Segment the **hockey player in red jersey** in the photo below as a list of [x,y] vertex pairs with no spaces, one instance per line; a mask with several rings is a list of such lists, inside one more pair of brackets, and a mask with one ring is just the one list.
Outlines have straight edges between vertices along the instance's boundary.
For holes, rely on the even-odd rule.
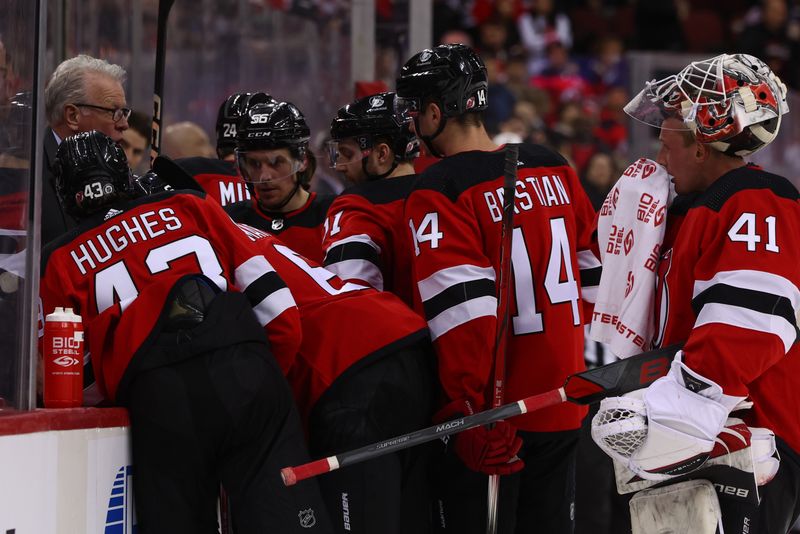
[[316,164],[308,147],[310,131],[300,110],[289,102],[274,102],[251,107],[239,123],[236,138],[236,153],[238,169],[243,179],[253,186],[254,198],[250,201],[231,205],[226,210],[233,219],[276,235],[286,244],[304,256],[318,263],[323,261],[322,241],[324,220],[329,206],[334,198],[307,191]]
[[[442,419],[482,410],[490,406],[494,340],[498,325],[496,291],[501,233],[504,151],[489,139],[481,118],[488,104],[486,67],[474,51],[463,45],[443,45],[417,53],[403,67],[397,83],[398,102],[413,116],[415,132],[432,154],[445,158],[424,171],[406,203],[405,214],[413,239],[415,277],[438,358],[440,379],[445,399],[439,415]],[[583,369],[583,321],[581,283],[596,284],[600,262],[590,250],[594,211],[573,170],[561,156],[542,146],[519,144],[513,232],[510,320],[506,343],[506,401],[510,401],[559,387],[567,376]],[[439,477],[439,502],[436,506],[443,530],[465,533],[486,531],[487,474],[507,474],[500,479],[499,532],[573,532],[575,449],[584,409],[565,403],[486,428],[481,427],[460,433],[449,444]]]
[[67,138],[58,149],[57,193],[64,208],[82,223],[43,250],[40,291],[42,315],[50,314],[56,306],[72,307],[84,320],[87,343],[98,384],[108,399],[129,409],[135,470],[134,485],[139,526],[142,533],[217,532],[215,504],[221,482],[232,504],[236,532],[262,533],[278,528],[281,532],[331,531],[316,485],[312,484],[293,494],[278,486],[278,469],[290,462],[307,458],[300,424],[288,385],[269,349],[280,359],[296,352],[300,344],[299,313],[288,289],[249,237],[233,223],[218,204],[202,195],[170,192],[131,200],[130,175],[123,151],[108,137],[96,131]]
[[403,205],[417,178],[414,173],[413,160],[418,152],[418,141],[410,131],[408,122],[394,111],[395,93],[382,93],[360,99],[339,109],[331,125],[330,159],[332,167],[343,173],[348,180],[356,184],[337,197],[329,209],[325,225],[323,246],[326,267],[344,279],[365,283],[379,290],[393,292],[410,306],[414,306],[413,296],[416,292],[411,274],[411,246],[407,223],[403,220]]
[[781,463],[772,457],[774,446],[755,459],[756,467],[771,466],[760,482],[774,478],[760,489],[761,503],[757,508],[730,502],[720,490],[721,517],[725,533],[786,533],[800,513],[800,350],[797,341],[797,313],[800,308],[800,208],[798,191],[788,180],[747,162],[746,158],[772,141],[778,133],[782,117],[788,110],[785,87],[762,60],[744,54],[724,55],[691,63],[676,75],[650,82],[624,109],[636,119],[660,128],[659,162],[666,167],[679,194],[695,196],[682,218],[667,221],[673,241],[665,244],[659,264],[659,281],[655,312],[658,329],[656,344],[686,343],[674,358],[669,374],[644,390],[641,412],[646,415],[648,432],[641,446],[631,453],[627,466],[644,478],[668,476],[696,469],[707,458],[732,409],[747,397],[754,403],[751,409],[736,413],[751,427],[766,428],[774,432]]
[[[294,296],[301,316],[304,340],[295,359],[279,362],[287,374],[309,434],[309,449],[313,457],[325,457],[419,429],[429,424],[433,405],[433,364],[428,331],[424,321],[392,294],[341,280],[332,273],[300,255],[269,234],[254,228],[242,225],[283,279]],[[426,534],[430,525],[428,491],[428,453],[426,448],[414,448],[319,477],[319,483],[336,531],[341,533]]]

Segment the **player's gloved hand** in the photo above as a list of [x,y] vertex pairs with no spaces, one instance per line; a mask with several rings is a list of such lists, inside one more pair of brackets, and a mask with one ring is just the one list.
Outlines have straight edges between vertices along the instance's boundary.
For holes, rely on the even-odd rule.
[[522,445],[522,440],[516,434],[516,429],[509,423],[505,421],[498,421],[491,429],[481,426],[470,429],[456,435],[454,448],[457,454],[467,467],[474,471],[480,472],[488,475],[508,475],[520,471],[524,466],[524,462],[516,457]]
[[[516,473],[524,467],[524,462],[516,457],[522,445],[522,440],[517,436],[515,427],[506,421],[499,421],[491,428],[480,426],[456,434],[454,440],[454,450],[467,467],[474,471],[490,475],[506,475]],[[474,410],[469,400],[459,400],[449,404],[439,411],[435,417],[435,421],[443,421],[466,415],[472,415]]]
[[695,470],[704,464],[714,447],[716,438],[725,425],[729,412],[744,398],[725,395],[719,385],[686,367],[679,351],[668,373],[637,395],[604,399],[592,423],[592,437],[601,449],[645,480],[664,480]]

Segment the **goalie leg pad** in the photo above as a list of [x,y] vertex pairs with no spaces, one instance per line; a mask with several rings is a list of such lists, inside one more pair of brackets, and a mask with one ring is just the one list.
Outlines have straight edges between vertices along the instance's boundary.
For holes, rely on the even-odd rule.
[[708,480],[692,480],[664,487],[641,491],[633,496],[629,504],[631,516],[632,534],[723,534],[720,506],[715,489]]

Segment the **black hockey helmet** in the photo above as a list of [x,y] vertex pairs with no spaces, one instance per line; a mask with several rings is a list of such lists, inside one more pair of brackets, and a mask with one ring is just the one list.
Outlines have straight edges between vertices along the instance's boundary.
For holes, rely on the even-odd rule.
[[333,140],[330,144],[331,167],[335,167],[338,154],[336,147],[338,141],[350,138],[354,139],[362,150],[372,149],[376,137],[384,137],[392,149],[396,160],[401,161],[415,158],[419,152],[419,145],[416,137],[411,131],[408,121],[395,111],[395,102],[396,94],[392,92],[386,92],[358,99],[340,108],[332,122],[330,132]]
[[299,159],[303,158],[308,147],[310,132],[303,115],[297,107],[290,102],[275,102],[271,103],[257,104],[251,107],[241,118],[237,128],[236,147],[239,151],[272,149],[277,148],[289,148],[292,154]]
[[425,99],[431,99],[439,103],[445,118],[458,116],[468,112],[484,111],[488,106],[488,76],[484,63],[474,50],[464,44],[445,44],[421,51],[406,62],[396,83],[399,106],[401,110],[419,111]]
[[276,102],[272,96],[263,92],[243,92],[230,95],[221,105],[218,112],[216,124],[216,146],[218,157],[222,158],[233,153],[236,147],[236,136],[238,123],[241,117],[246,114],[249,108],[257,104]]
[[60,203],[66,212],[80,219],[120,199],[129,198],[131,191],[131,172],[124,152],[119,145],[103,133],[94,130],[67,137],[59,146],[54,167],[56,178],[56,190]]

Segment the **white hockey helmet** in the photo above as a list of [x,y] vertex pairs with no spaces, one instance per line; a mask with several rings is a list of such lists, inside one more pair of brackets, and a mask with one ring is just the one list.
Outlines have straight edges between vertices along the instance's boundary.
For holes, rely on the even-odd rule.
[[692,62],[678,73],[660,80],[647,82],[645,88],[625,106],[624,111],[632,117],[649,125],[661,127],[666,118],[679,118],[688,130],[692,131],[697,141],[729,155],[744,156],[750,155],[773,141],[779,131],[782,115],[789,112],[786,87],[764,62],[753,56],[745,54],[723,54],[706,60]]

